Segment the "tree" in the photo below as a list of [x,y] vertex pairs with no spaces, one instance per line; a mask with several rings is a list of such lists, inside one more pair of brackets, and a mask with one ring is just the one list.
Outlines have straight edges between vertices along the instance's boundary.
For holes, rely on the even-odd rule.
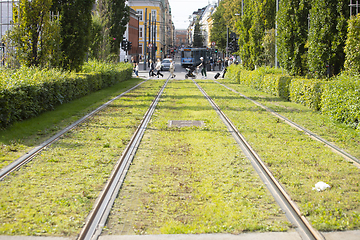
[[275,30],[274,28],[270,30],[267,30],[262,44],[264,48],[264,54],[263,58],[265,65],[272,67],[274,67],[275,63]]
[[91,13],[94,0],[59,0],[53,4],[53,9],[55,12],[59,11],[61,16],[60,19],[60,49],[61,53],[60,60],[60,67],[67,70],[79,70],[86,59],[86,55],[88,51],[90,43],[90,37],[92,22]]
[[279,10],[277,16],[277,31],[278,35],[277,38],[278,58],[281,66],[288,71],[290,75],[303,75],[307,72],[306,57],[307,50],[306,45],[308,33],[308,21],[309,5],[308,0],[282,0],[279,4]]
[[193,47],[203,47],[203,44],[204,38],[201,32],[201,26],[199,20],[196,20],[194,30],[194,36]]
[[356,17],[352,17],[349,21],[348,32],[345,49],[346,56],[345,67],[346,70],[351,71],[355,73],[360,74],[360,21],[360,12]]
[[323,77],[329,74],[338,74],[344,66],[345,56],[344,50],[347,30],[347,20],[349,16],[348,2],[343,0],[312,0],[312,7],[310,11],[310,17],[309,46],[309,53],[308,63],[310,72],[317,77]]
[[51,5],[51,0],[34,0],[30,1],[26,0],[20,0],[18,7],[13,7],[14,19],[14,25],[13,29],[10,33],[10,40],[17,50],[16,55],[19,62],[27,66],[38,66],[45,62],[46,55],[44,50],[47,45],[46,36],[47,28],[49,25],[49,17]]
[[220,4],[213,15],[212,14],[213,25],[210,31],[210,39],[212,42],[216,42],[216,47],[222,51],[223,52],[225,52],[226,48],[226,44],[227,40],[226,39],[226,33],[228,32],[223,30],[227,28],[227,26],[225,20],[223,17],[223,15],[225,11],[223,4],[225,1],[221,1]]
[[103,60],[110,60],[115,61],[118,59],[120,47],[120,44],[123,38],[123,35],[126,29],[126,25],[129,21],[129,15],[130,7],[125,5],[126,0],[99,0],[97,8],[101,22],[102,27],[103,25],[102,34],[103,38],[100,45],[102,49],[101,51]]

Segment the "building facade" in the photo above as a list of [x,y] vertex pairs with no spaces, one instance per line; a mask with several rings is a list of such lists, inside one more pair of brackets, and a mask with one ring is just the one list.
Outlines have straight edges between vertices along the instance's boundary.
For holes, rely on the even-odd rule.
[[138,61],[142,51],[141,53],[141,48],[139,45],[139,17],[136,11],[132,9],[130,9],[129,21],[125,32],[123,38],[130,42],[131,42],[132,46],[130,50],[127,52],[120,48],[120,61],[129,61],[131,57],[135,57]]
[[175,46],[179,47],[182,48],[180,47],[185,47],[189,46],[188,35],[188,33],[186,29],[181,29],[183,30],[178,29],[180,30],[175,30]]
[[142,59],[151,57],[154,58],[164,58],[170,52],[173,45],[174,33],[174,26],[172,21],[171,12],[170,6],[168,0],[129,0],[128,5],[138,13],[139,19],[139,47],[141,54],[140,54]]

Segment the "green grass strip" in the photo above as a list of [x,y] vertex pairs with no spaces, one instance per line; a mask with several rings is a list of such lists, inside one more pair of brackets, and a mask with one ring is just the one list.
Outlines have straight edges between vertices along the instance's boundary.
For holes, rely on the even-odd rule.
[[49,147],[27,165],[0,182],[0,194],[1,198],[0,207],[0,235],[27,235],[76,236],[79,232],[98,195],[111,172],[115,164],[157,93],[165,81],[148,81],[135,90],[123,97],[115,101],[107,108],[96,114],[93,118],[67,133],[58,141]]
[[[301,209],[302,214],[308,218],[315,228],[321,231],[344,230],[360,229],[360,194],[359,190],[360,184],[359,169],[320,143],[312,139],[302,132],[291,127],[256,105],[214,82],[203,80],[200,84],[228,116],[268,166],[274,175],[278,179]],[[318,192],[312,189],[319,180],[331,185],[331,189],[322,192]],[[307,122],[311,122],[314,116],[309,113]],[[287,117],[292,115],[289,110]],[[294,117],[298,115],[295,109]],[[243,92],[239,86],[238,91]]]
[[7,129],[0,131],[0,168],[6,166],[19,157],[23,155],[28,151],[50,137],[56,134],[60,130],[64,128],[113,98],[142,81],[139,79],[132,79],[127,81],[121,82],[109,88],[98,91],[89,95],[65,104],[59,106],[53,111],[49,111],[31,119],[16,123]]
[[252,89],[243,85],[236,84],[232,81],[225,79],[219,79],[220,82],[242,93],[246,96],[251,98],[272,109],[278,113],[284,116],[302,126],[340,147],[359,159],[360,159],[360,131],[352,128],[342,123],[333,121],[330,117],[321,114],[321,112],[312,110],[300,104],[290,102],[278,97],[273,96],[269,94]]
[[[153,234],[240,233],[246,231],[285,231],[291,228],[284,215],[265,186],[262,182],[217,114],[192,81],[171,81],[165,90],[144,137],[133,163],[130,168],[124,185],[114,205],[104,234]],[[205,123],[205,127],[194,127],[174,128],[168,126],[168,120],[199,120]]]

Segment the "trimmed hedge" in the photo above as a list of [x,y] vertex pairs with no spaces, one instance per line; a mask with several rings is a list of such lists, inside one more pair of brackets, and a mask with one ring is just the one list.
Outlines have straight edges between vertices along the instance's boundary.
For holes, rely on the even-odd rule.
[[321,90],[322,85],[324,82],[323,80],[313,79],[294,78],[293,80],[292,78],[290,85],[289,84],[290,101],[303,104],[304,105],[314,110],[318,110],[320,109],[320,105],[322,93],[322,88]]
[[291,79],[290,75],[284,74],[282,70],[273,68],[259,68],[254,71],[245,70],[244,68],[235,65],[231,65],[226,75],[226,77],[236,82],[244,84],[255,89],[263,91],[271,94],[277,96],[281,97],[289,101],[289,86]]
[[329,116],[336,121],[343,122],[348,125],[356,129],[360,129],[360,76],[352,76],[344,74],[333,81],[328,82],[324,84],[323,89],[321,105],[321,112]]
[[360,129],[360,75],[350,75],[345,73],[335,78],[329,80],[297,78],[293,78],[278,69],[260,68],[254,71],[250,71],[246,70],[240,66],[231,65],[228,69],[226,77],[235,83],[239,83],[261,91],[263,91],[290,101],[300,103],[314,110],[319,110],[324,114],[329,116],[336,121],[344,123],[356,129]]
[[10,125],[14,122],[24,120],[35,116],[46,111],[53,110],[55,106],[81,97],[98,90],[111,86],[118,82],[131,78],[132,68],[130,64],[108,64],[91,61],[84,66],[82,73],[76,73],[64,72],[53,69],[49,70],[33,68],[23,68],[16,70],[0,69],[0,128],[4,128]]

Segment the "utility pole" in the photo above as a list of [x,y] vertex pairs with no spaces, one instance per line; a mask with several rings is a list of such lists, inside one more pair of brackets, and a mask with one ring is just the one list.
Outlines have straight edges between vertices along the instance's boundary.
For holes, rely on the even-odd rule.
[[[277,21],[276,19],[275,26],[275,68],[278,68],[279,67],[277,56]],[[277,15],[279,8],[279,0],[276,0],[276,15]]]
[[227,34],[226,39],[227,37],[226,41],[227,39],[226,48],[226,52],[225,56],[228,57],[228,52],[229,48],[228,50],[229,46],[229,28],[227,25]]
[[147,8],[145,8],[145,14],[144,29],[144,37],[143,35],[144,39],[144,70],[146,70],[146,66],[147,62],[146,63],[147,55],[147,39],[146,41],[147,31],[146,33],[147,29]]
[[[149,43],[151,43],[151,13],[149,13]],[[149,49],[148,59],[150,60],[151,55],[149,54],[151,54],[150,51],[151,50],[152,50],[152,49],[153,48]]]
[[153,46],[155,46],[154,49],[154,63],[156,58],[157,42],[157,35],[156,37],[157,31],[157,24],[156,19],[155,17],[154,32],[154,42]]

